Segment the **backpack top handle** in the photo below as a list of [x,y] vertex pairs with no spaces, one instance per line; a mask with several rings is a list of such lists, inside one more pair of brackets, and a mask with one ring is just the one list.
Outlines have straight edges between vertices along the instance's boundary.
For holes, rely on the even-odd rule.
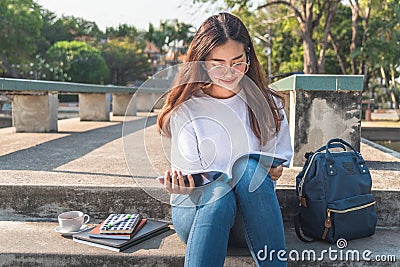
[[361,162],[360,161],[364,162],[361,157],[361,154],[354,149],[349,143],[339,138],[334,138],[330,140],[329,140],[325,147],[326,152],[325,156],[327,161],[332,164],[334,163],[334,160],[332,155],[328,148],[330,148],[334,147],[333,144],[335,143],[339,143],[344,145],[351,149],[353,151],[354,151],[358,159],[357,162]]
[[356,163],[358,166],[360,173],[363,174],[369,173],[369,171],[364,160],[359,152],[355,150],[353,146],[352,146],[347,142],[339,138],[334,138],[330,140],[329,140],[325,148],[326,152],[325,156],[328,164],[327,165],[327,171],[328,175],[333,176],[331,175],[336,175],[336,169],[334,165],[334,159],[329,149],[335,147],[335,144],[342,144],[346,146],[351,149],[356,157]]
[[327,143],[325,147],[327,151],[328,149],[333,147],[333,144],[338,143],[342,144],[342,145],[346,146],[351,149],[351,150],[356,151],[350,144],[342,139],[338,138],[332,138],[334,139],[330,139]]

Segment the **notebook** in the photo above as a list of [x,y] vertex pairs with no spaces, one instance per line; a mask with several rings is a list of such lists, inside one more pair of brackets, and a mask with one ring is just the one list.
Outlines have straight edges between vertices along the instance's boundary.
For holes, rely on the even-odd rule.
[[97,226],[89,232],[89,237],[100,238],[119,239],[128,240],[132,238],[146,223],[147,221],[147,219],[141,219],[139,223],[136,227],[132,233],[128,234],[117,234],[113,233],[109,234],[104,234],[100,233],[100,228],[102,224],[102,223]]
[[129,240],[112,239],[96,238],[89,237],[89,233],[93,228],[87,230],[73,235],[73,241],[114,251],[122,251],[132,246],[142,242],[160,234],[169,230],[170,230],[168,222],[160,221],[151,219],[147,219],[146,223],[137,233],[134,237]]

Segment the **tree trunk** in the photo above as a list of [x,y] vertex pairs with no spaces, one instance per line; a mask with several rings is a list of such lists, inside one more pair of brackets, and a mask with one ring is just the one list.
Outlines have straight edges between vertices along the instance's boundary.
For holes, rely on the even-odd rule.
[[314,27],[318,24],[317,21],[313,21],[313,3],[308,2],[307,0],[302,0],[302,16],[296,17],[299,23],[302,30],[303,47],[304,61],[304,66],[303,70],[305,74],[318,74],[318,63],[314,43],[312,38]]
[[[273,5],[284,5],[290,8],[295,14],[296,18],[300,25],[302,33],[303,44],[304,58],[304,67],[303,71],[307,74],[314,74],[318,73],[318,63],[315,49],[314,44],[312,38],[314,28],[318,25],[321,18],[326,9],[325,1],[329,0],[320,1],[298,0],[297,1],[291,0],[270,0],[272,1],[267,1],[267,3],[258,7],[258,9],[266,8]],[[322,61],[324,61],[324,51],[323,56]],[[338,0],[334,0],[334,2],[338,2]]]
[[[369,80],[371,79],[369,71],[369,67],[368,64],[364,64],[364,76],[363,89],[365,92],[368,88]],[[374,97],[374,89],[375,88],[371,87],[372,93],[371,91],[372,97],[373,99]]]
[[309,31],[304,31],[302,35],[303,40],[304,58],[304,68],[303,70],[305,74],[318,74],[317,59],[315,52],[315,50],[311,35],[312,33]]

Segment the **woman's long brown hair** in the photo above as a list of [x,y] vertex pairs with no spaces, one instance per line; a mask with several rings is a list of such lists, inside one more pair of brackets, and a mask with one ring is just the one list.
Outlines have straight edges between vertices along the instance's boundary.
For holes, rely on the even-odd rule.
[[[246,100],[248,108],[250,127],[255,135],[263,145],[275,135],[279,132],[283,115],[278,111],[284,107],[284,98],[268,87],[268,82],[261,68],[255,53],[253,44],[246,28],[242,21],[237,17],[228,13],[219,13],[208,18],[200,27],[196,33],[189,47],[186,57],[185,63],[175,79],[172,88],[168,94],[164,105],[158,116],[157,126],[160,133],[171,138],[170,123],[170,118],[171,114],[178,106],[198,92],[201,88],[209,83],[203,81],[210,81],[207,72],[195,62],[204,61],[209,53],[216,47],[223,44],[229,40],[237,41],[243,43],[250,60],[250,65],[246,75],[249,79],[242,78],[241,85],[245,90]],[[273,98],[278,98],[282,104],[279,108]],[[271,112],[266,110],[265,101],[267,102]]]

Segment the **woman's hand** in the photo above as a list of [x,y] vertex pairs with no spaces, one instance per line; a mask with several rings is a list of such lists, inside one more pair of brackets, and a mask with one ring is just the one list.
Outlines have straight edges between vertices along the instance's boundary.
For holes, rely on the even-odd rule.
[[271,167],[269,173],[271,177],[271,179],[275,181],[279,179],[282,175],[283,170],[283,166],[281,165],[280,165],[276,167]]
[[181,171],[179,171],[179,172],[175,170],[171,176],[171,171],[169,170],[165,172],[164,179],[164,187],[169,193],[180,194],[189,194],[195,186],[195,183],[193,177],[189,174],[187,178],[189,182],[189,186],[185,186],[184,178]]

